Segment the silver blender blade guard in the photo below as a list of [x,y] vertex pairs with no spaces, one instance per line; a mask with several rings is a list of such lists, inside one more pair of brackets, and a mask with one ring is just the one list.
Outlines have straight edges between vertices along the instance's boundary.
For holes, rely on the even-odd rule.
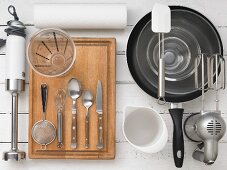
[[9,159],[18,161],[22,160],[26,158],[26,153],[23,151],[16,150],[18,151],[9,150],[11,151],[5,152],[3,154],[3,160],[8,161]]

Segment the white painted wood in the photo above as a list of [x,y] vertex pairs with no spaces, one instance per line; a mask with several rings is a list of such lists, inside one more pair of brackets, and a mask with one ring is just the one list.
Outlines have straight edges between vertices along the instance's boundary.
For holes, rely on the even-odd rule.
[[[41,170],[52,169],[56,170],[71,169],[78,169],[91,170],[98,169],[123,170],[127,169],[136,170],[161,169],[175,170],[172,155],[172,120],[168,113],[169,103],[163,106],[159,106],[156,100],[142,91],[134,81],[129,72],[126,59],[126,51],[127,41],[131,31],[138,20],[151,10],[154,3],[159,2],[170,5],[180,5],[190,7],[200,12],[210,19],[217,28],[221,36],[224,46],[225,54],[227,54],[227,13],[226,9],[227,3],[225,0],[180,0],[139,0],[83,0],[79,1],[71,0],[22,0],[18,1],[8,0],[0,0],[0,38],[7,38],[4,30],[7,21],[12,18],[7,11],[7,7],[11,4],[15,5],[20,19],[26,24],[33,24],[33,15],[32,11],[34,2],[55,3],[122,3],[127,5],[128,11],[128,27],[124,30],[73,30],[67,31],[71,36],[86,37],[116,37],[117,43],[117,50],[116,87],[117,109],[116,138],[116,159],[111,161],[63,160],[28,160],[20,162],[5,162],[0,159],[0,169],[9,170],[21,169]],[[168,129],[169,137],[167,146],[161,152],[154,154],[145,154],[136,150],[129,145],[123,136],[121,128],[123,119],[123,110],[126,105],[133,105],[151,107],[161,113],[163,118],[166,123]],[[5,91],[4,78],[6,64],[4,64],[5,56],[5,48],[0,48],[0,152],[6,151],[10,149],[10,145],[11,101],[11,95]],[[227,147],[227,133],[221,141],[219,147],[219,157],[213,166],[206,166],[192,159],[191,155],[196,146],[195,143],[191,142],[185,137],[185,158],[183,170],[226,170],[227,155],[226,151]],[[25,73],[27,73],[26,82],[26,91],[19,95],[19,112],[24,114],[19,114],[19,142],[27,142],[28,136],[28,89],[29,85],[28,74],[28,65]],[[183,104],[186,112],[196,112],[200,111],[201,103],[201,97],[192,101]],[[227,108],[226,101],[227,91],[220,92],[220,108],[223,113],[222,115],[227,122]],[[206,109],[215,109],[214,96],[214,92],[207,92],[205,99],[205,103]],[[37,29],[33,26],[27,26],[28,35],[27,38],[28,40]],[[27,151],[27,143],[21,143],[18,148]],[[184,114],[184,119],[189,115]]]
[[33,24],[33,3],[111,3],[117,3],[126,4],[128,9],[128,25],[133,25],[143,16],[147,13],[150,12],[155,2],[158,2],[170,5],[180,5],[190,7],[202,13],[206,16],[213,22],[216,24],[214,25],[224,26],[226,25],[226,21],[224,21],[220,18],[224,18],[226,15],[226,10],[222,7],[226,5],[226,1],[224,0],[219,0],[218,3],[214,0],[199,0],[201,1],[193,0],[181,0],[183,1],[175,0],[159,0],[155,1],[139,0],[141,1],[133,0],[97,0],[93,1],[89,0],[82,0],[78,1],[72,0],[64,0],[66,1],[58,0],[32,0],[28,1],[26,0],[14,1],[8,0],[10,1],[3,0],[0,4],[2,8],[2,10],[0,10],[0,15],[3,18],[0,22],[1,25],[6,24],[7,21],[12,18],[8,13],[7,9],[9,5],[10,4],[14,4],[17,8],[18,14],[21,19],[22,20],[27,24]]
[[[11,95],[10,93],[5,91],[5,86],[4,84],[0,84],[0,94],[1,98],[0,105],[0,113],[11,113]],[[19,96],[19,112],[22,113],[28,113],[28,85],[24,86],[26,87],[25,91],[20,93]]]
[[[11,114],[1,114],[0,123],[0,129],[1,129],[0,133],[1,139],[0,137],[0,142],[10,142],[11,140]],[[18,141],[21,142],[28,142],[28,133],[27,135],[28,129],[28,114],[19,114],[19,120],[18,118],[19,128],[18,134],[19,136]]]

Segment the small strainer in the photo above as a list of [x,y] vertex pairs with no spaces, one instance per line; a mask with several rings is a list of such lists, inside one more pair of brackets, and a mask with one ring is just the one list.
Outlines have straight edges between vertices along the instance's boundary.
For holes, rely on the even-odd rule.
[[55,127],[50,121],[46,120],[46,114],[47,96],[47,84],[41,84],[41,89],[42,107],[42,120],[39,121],[34,124],[32,130],[32,137],[35,142],[41,145],[41,149],[45,150],[47,145],[53,142],[56,137],[56,129]]

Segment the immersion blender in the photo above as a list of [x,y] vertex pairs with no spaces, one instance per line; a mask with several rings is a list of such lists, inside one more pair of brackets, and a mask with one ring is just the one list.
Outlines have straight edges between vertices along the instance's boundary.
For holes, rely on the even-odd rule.
[[21,22],[20,22],[18,17],[14,6],[10,5],[8,8],[9,13],[13,16],[14,16],[14,20],[11,20],[7,22],[8,28],[4,30],[7,34],[6,47],[6,66],[5,85],[5,90],[11,93],[12,95],[12,111],[11,116],[12,114],[11,125],[11,150],[3,153],[3,160],[7,161],[8,159],[17,160],[25,159],[26,155],[26,153],[18,149],[18,94],[23,91],[25,90],[25,35],[26,37],[25,30],[25,25]]

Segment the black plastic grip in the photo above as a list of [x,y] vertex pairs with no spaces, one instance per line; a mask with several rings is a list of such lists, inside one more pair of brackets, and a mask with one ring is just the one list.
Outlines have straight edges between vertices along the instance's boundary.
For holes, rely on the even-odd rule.
[[184,143],[182,127],[182,121],[184,109],[180,108],[175,108],[173,109],[169,109],[169,112],[172,118],[174,127],[173,132],[173,153],[175,165],[176,167],[181,168],[183,166],[184,154]]
[[47,96],[47,84],[41,84],[41,92],[42,104],[42,108],[44,114],[46,111]]

